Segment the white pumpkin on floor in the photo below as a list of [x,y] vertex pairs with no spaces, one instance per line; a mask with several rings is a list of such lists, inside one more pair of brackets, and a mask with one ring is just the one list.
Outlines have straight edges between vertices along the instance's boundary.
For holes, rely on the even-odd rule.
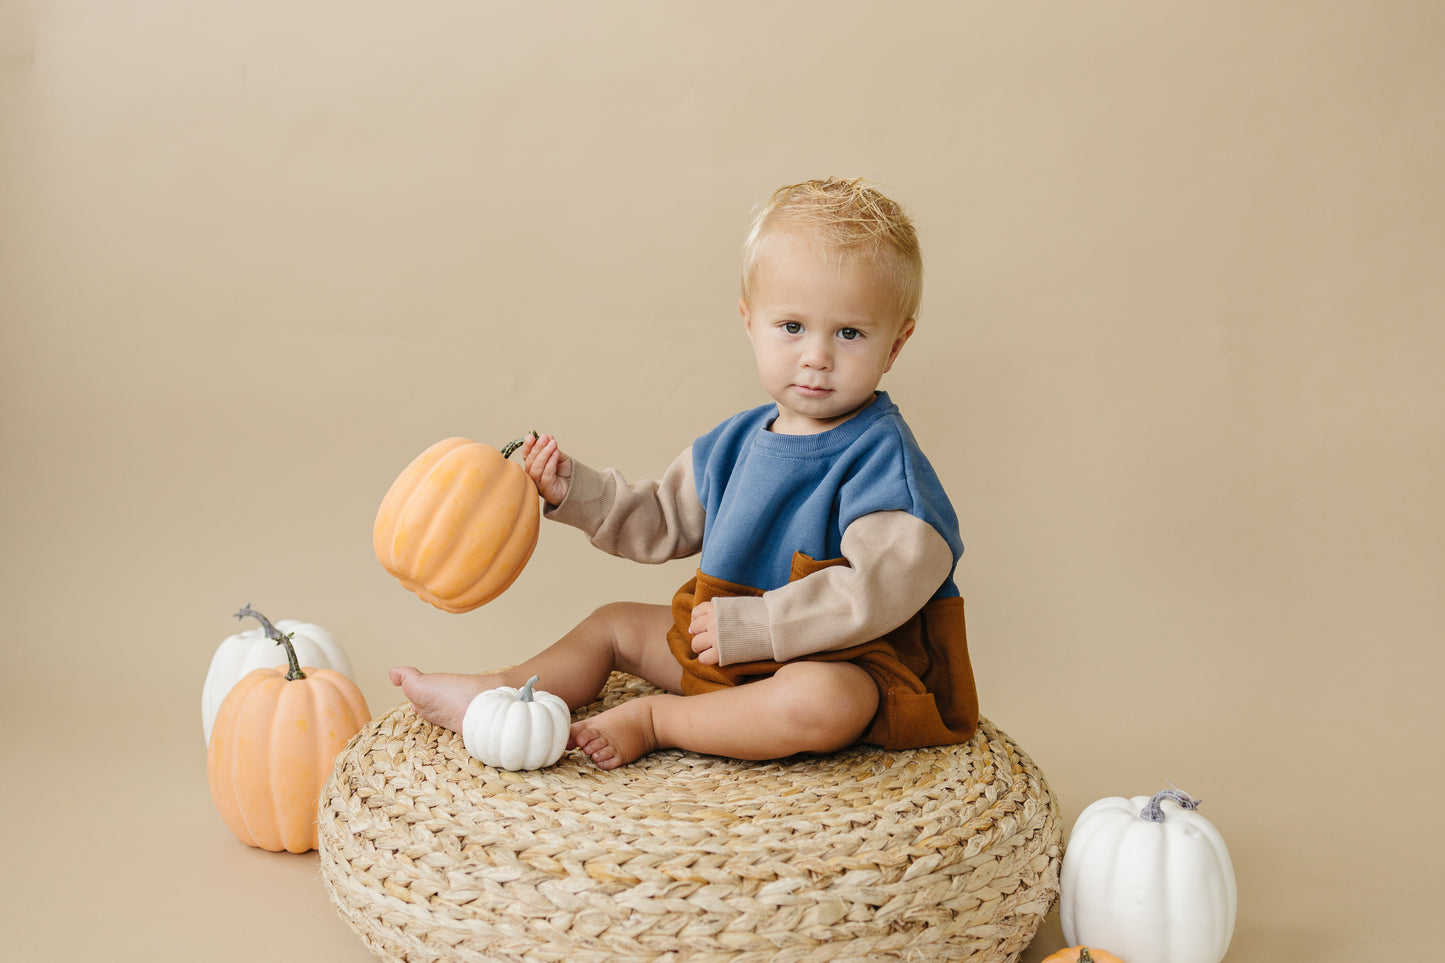
[[[202,698],[203,735],[208,746],[215,717],[226,696],[238,682],[253,670],[287,665],[287,658],[283,650],[267,632],[271,622],[247,605],[236,613],[236,618],[252,617],[260,621],[261,626],[229,636],[219,646],[213,656],[203,685]],[[332,634],[321,626],[292,619],[282,619],[273,625],[281,635],[289,635],[299,664],[320,669],[331,669],[354,680],[348,658]]]
[[1066,943],[1103,947],[1130,963],[1221,963],[1228,948],[1235,924],[1237,905],[1236,882],[1228,850],[1219,832],[1197,809],[1200,801],[1172,788],[1152,796],[1110,797],[1094,802],[1080,814],[1069,837],[1061,870],[1060,917]]

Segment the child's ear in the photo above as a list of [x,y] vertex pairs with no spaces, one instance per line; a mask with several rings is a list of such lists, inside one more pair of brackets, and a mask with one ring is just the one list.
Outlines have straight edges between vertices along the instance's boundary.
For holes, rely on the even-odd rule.
[[745,329],[751,338],[750,313],[745,297],[740,296],[738,302],[739,312],[744,324]]
[[916,323],[914,318],[908,318],[901,325],[891,349],[887,363],[884,369],[885,373],[890,370],[901,351],[914,332]]

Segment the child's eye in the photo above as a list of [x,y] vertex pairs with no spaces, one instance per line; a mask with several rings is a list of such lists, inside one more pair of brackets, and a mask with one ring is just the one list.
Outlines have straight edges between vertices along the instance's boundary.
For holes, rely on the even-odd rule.
[[854,340],[861,336],[861,332],[856,329],[848,328],[839,329],[838,336],[842,339],[848,341]]
[[801,323],[794,321],[783,322],[782,328],[789,334],[796,335],[802,331],[802,327]]

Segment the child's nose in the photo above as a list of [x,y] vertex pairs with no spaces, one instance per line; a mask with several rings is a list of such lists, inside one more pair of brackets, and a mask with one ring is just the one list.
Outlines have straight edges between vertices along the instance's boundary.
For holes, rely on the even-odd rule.
[[831,367],[831,354],[827,342],[809,341],[804,347],[802,358],[802,363],[804,367],[816,369],[826,369]]

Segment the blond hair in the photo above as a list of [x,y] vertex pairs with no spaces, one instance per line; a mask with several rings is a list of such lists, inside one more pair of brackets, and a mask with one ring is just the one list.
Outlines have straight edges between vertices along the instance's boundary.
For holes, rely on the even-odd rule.
[[743,246],[742,295],[746,300],[756,270],[774,233],[789,229],[802,233],[825,254],[833,257],[856,256],[874,261],[887,270],[898,297],[901,319],[916,318],[921,301],[923,269],[921,251],[913,223],[901,206],[861,179],[826,178],[781,187],[755,213]]

